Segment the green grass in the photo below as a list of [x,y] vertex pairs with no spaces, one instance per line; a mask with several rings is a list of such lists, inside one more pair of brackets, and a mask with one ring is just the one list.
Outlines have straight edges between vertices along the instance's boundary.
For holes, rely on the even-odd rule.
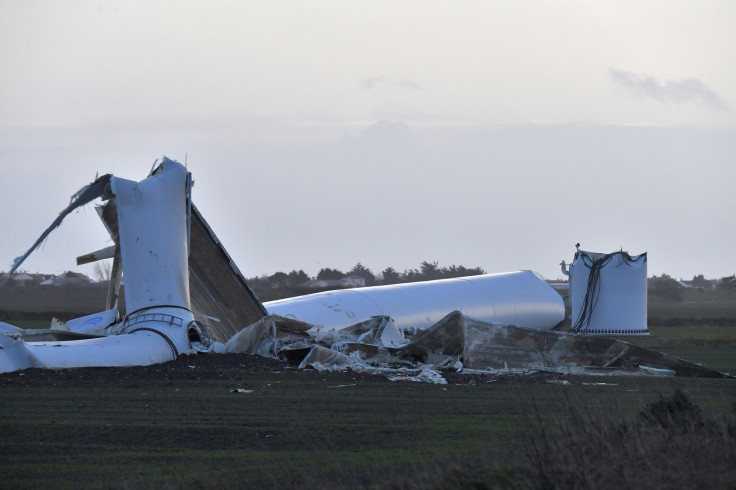
[[725,373],[729,373],[736,376],[736,352],[733,346],[727,346],[725,347],[714,347],[706,349],[698,348],[663,348],[660,351],[682,359],[714,369]]
[[666,320],[673,319],[718,320],[727,322],[736,327],[736,293],[721,291],[710,292],[692,291],[682,291],[682,301],[674,301],[654,295],[649,295],[647,312],[649,318]]
[[[668,441],[679,441],[677,434],[648,441],[648,429],[635,429],[641,447],[610,438],[635,422],[642,408],[680,390],[699,404],[704,416],[721,422],[736,405],[735,379],[555,376],[571,385],[550,384],[548,375],[503,379],[494,382],[445,386],[394,382],[348,373],[242,371],[204,374],[197,368],[198,358],[192,357],[178,376],[167,375],[164,368],[100,369],[48,372],[39,377],[30,372],[0,375],[0,488],[210,488],[255,487],[354,488],[359,487],[444,488],[541,487],[540,475],[530,468],[529,437],[556,448],[552,458],[536,460],[552,478],[578,478],[564,472],[579,462],[556,458],[579,451],[611,466],[632,464],[614,451],[642,455],[643,461],[656,461],[660,450],[673,460],[669,475],[688,467],[690,450],[721,465],[736,449],[718,446],[729,438],[701,439],[683,439],[682,459]],[[732,323],[718,324],[678,322],[675,326],[650,326],[651,336],[620,338],[720,370],[736,373],[736,318],[732,306],[716,303],[697,308],[687,303],[660,304],[650,301],[650,311],[674,319],[730,318]],[[10,322],[26,328],[48,328],[48,321]],[[715,466],[709,473],[729,475],[734,466]],[[651,467],[647,478],[668,478],[659,467]],[[252,394],[230,393],[235,386],[250,389]],[[724,457],[710,457],[707,448],[712,446]],[[657,480],[640,480],[641,488]],[[576,430],[589,430],[581,440]],[[599,454],[595,448],[602,447],[609,453]]]
[[[3,460],[0,486],[73,488],[81,485],[89,488],[166,486],[171,488],[201,485],[205,487],[259,486],[272,487],[345,481],[348,488],[361,481],[383,482],[381,474],[399,478],[403,469],[480,455],[493,461],[513,463],[513,456],[522,451],[529,426],[525,416],[533,402],[542,407],[541,419],[551,424],[569,409],[566,399],[571,395],[579,406],[595,411],[609,411],[617,421],[633,417],[642,405],[681,388],[693,394],[712,414],[727,410],[734,397],[733,379],[570,378],[570,387],[540,381],[517,384],[503,382],[448,386],[408,383],[388,383],[379,378],[356,378],[350,373],[285,372],[244,375],[242,381],[208,379],[198,384],[186,379],[162,379],[138,384],[110,369],[99,385],[77,387],[74,382],[57,380],[51,375],[45,383],[23,387],[20,374],[5,375],[0,390],[0,456]],[[254,391],[248,394],[230,393],[236,383]],[[608,381],[609,387],[581,384]],[[355,382],[356,386],[332,387]]]
[[678,339],[690,341],[701,341],[703,340],[736,342],[736,323],[732,326],[712,326],[708,325],[698,326],[692,326],[688,325],[668,327],[655,326],[649,327],[650,334],[650,338],[667,340]]
[[705,326],[697,326],[649,327],[650,335],[641,337],[633,336],[628,337],[624,336],[618,337],[626,341],[675,356],[717,370],[736,374],[736,326]]

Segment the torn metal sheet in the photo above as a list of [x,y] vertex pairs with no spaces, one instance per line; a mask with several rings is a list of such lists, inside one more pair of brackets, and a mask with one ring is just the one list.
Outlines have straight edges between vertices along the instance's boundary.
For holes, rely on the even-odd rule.
[[420,360],[425,359],[430,353],[460,357],[466,369],[486,371],[535,370],[571,374],[643,374],[639,366],[647,366],[662,370],[672,370],[677,376],[704,377],[721,376],[720,373],[686,361],[614,338],[552,331],[544,331],[509,325],[476,321],[456,312],[446,317],[420,338],[414,340],[401,350]]
[[103,195],[108,188],[112,175],[107,174],[98,178],[90,184],[84,187],[72,196],[70,203],[65,209],[61,211],[57,217],[52,223],[41,235],[26,253],[14,260],[8,276],[12,275],[28,257],[35,250],[40,246],[52,231],[59,227],[66,216],[76,209],[86,204]]
[[283,347],[311,338],[306,332],[312,327],[308,324],[271,315],[263,318],[257,322],[245,328],[228,340],[224,348],[224,353],[246,352],[268,357],[277,358],[280,351]]
[[118,309],[118,303],[123,270],[122,269],[122,257],[120,247],[119,230],[117,216],[117,208],[115,199],[110,198],[105,205],[96,207],[96,211],[102,221],[115,244],[114,246],[113,261],[110,273],[110,279],[108,287],[108,293],[106,301],[106,310],[114,309]]
[[[188,229],[190,248],[188,261],[189,293],[191,311],[200,322],[206,325],[210,337],[215,341],[224,343],[243,328],[254,323],[267,314],[266,310],[246,281],[218,238],[196,206],[192,203],[188,210],[190,220]],[[116,200],[112,199],[98,209],[100,215],[113,240],[117,243],[119,230]],[[120,274],[114,274],[108,295],[108,305],[112,306],[116,304],[120,281]],[[113,269],[117,271],[114,262]]]
[[298,368],[302,369],[307,366],[311,366],[319,371],[332,370],[342,370],[353,365],[362,364],[360,357],[347,355],[332,349],[318,345],[314,345],[300,364]]
[[[387,325],[385,317],[380,317],[325,335],[301,325],[298,337],[280,329],[276,321],[271,317],[247,329],[247,340],[232,344],[227,352],[249,352],[276,358],[295,360],[294,352],[298,351],[304,356],[300,363],[300,369],[309,366],[319,370],[341,370],[349,368],[357,371],[413,378],[416,374],[407,374],[405,370],[445,367],[464,372],[509,373],[530,373],[542,371],[564,374],[607,375],[643,375],[707,377],[722,377],[720,373],[686,361],[613,338],[533,329],[471,319],[456,310],[428,329],[418,332],[400,348],[391,348],[381,345],[380,337],[375,335],[377,325]],[[308,339],[304,337],[305,332],[312,334]]]
[[326,332],[316,331],[312,330],[312,335],[322,343],[328,343],[338,348],[342,345],[356,344],[363,345],[373,345],[378,347],[395,348],[403,346],[406,342],[406,338],[404,334],[395,324],[392,318],[387,316],[376,316],[369,319],[343,329]]
[[[216,352],[225,349],[222,344],[247,325],[252,324],[265,315],[266,310],[255,296],[211,229],[191,201],[191,175],[180,163],[164,158],[143,181],[137,182],[110,175],[103,176],[74,195],[70,204],[24,255],[15,260],[13,268],[18,268],[25,259],[71,211],[99,197],[108,201],[97,210],[116,245],[82,257],[82,261],[92,261],[112,256],[114,260],[106,311],[69,321],[62,330],[19,333],[20,351],[27,352],[36,367],[61,367],[143,365],[172,359],[181,354],[192,352]],[[116,307],[121,275],[125,273],[125,317],[119,322]],[[2,370],[24,369],[24,363],[8,362]],[[0,357],[10,357],[10,350],[2,349]],[[101,338],[89,338],[93,332]]]
[[12,338],[0,332],[0,373],[14,371],[28,368],[33,366],[30,354],[22,340]]
[[[109,324],[109,316],[117,317],[117,313],[103,312],[96,318],[81,318],[70,322],[78,331],[88,327],[102,330],[109,336],[79,340],[31,341],[32,333],[22,335],[21,351],[27,352],[33,366],[49,368],[95,366],[130,366],[166,362],[191,351],[210,352],[216,350],[204,327],[196,321],[190,309],[188,262],[189,249],[187,239],[189,228],[187,223],[190,177],[188,171],[177,162],[165,158],[144,181],[136,182],[108,175],[85,187],[74,196],[71,203],[42,235],[28,252],[14,263],[15,269],[72,210],[98,197],[114,200],[115,220],[108,227],[116,242],[125,274],[127,316],[120,322]],[[10,362],[2,369],[12,369],[18,363]],[[83,335],[68,330],[62,335]],[[3,348],[0,357],[10,357]],[[20,364],[14,368],[22,369]]]
[[[10,329],[0,335],[0,371],[39,367],[135,366],[169,361],[180,355],[197,352],[245,352],[291,360],[318,369],[351,369],[406,378],[435,379],[435,368],[451,366],[464,371],[505,372],[551,371],[560,373],[718,376],[714,371],[614,339],[548,331],[564,319],[563,299],[540,277],[528,271],[321,293],[262,305],[191,200],[192,179],[185,166],[165,158],[146,179],[137,182],[108,175],[81,189],[26,254],[15,261],[14,270],[72,210],[100,196],[109,201],[99,212],[114,241],[115,249],[86,258],[111,255],[115,258],[107,311],[72,320],[56,329],[33,333]],[[125,315],[120,321],[115,307],[121,267],[125,275]]]
[[166,159],[147,179],[137,182],[117,177],[111,178],[111,187],[116,200],[120,245],[125,277],[125,295],[126,311],[129,316],[149,308],[164,305],[189,311],[190,305],[188,268],[187,264],[189,252],[185,238],[187,231],[185,186],[188,178],[188,171],[181,165]]
[[104,335],[104,329],[118,322],[119,316],[117,309],[111,309],[105,311],[70,320],[65,323],[70,332]]
[[191,211],[191,252],[189,258],[189,278],[191,309],[198,319],[206,318],[210,336],[214,340],[224,343],[246,326],[254,323],[267,315],[266,310],[250,287],[241,273],[219,240],[197,208],[192,204]]

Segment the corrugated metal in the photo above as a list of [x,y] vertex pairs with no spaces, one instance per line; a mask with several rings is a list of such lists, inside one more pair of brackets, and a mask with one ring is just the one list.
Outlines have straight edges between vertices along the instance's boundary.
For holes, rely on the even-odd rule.
[[214,340],[224,343],[243,328],[257,322],[267,314],[266,310],[249,286],[247,282],[197,208],[192,204],[191,223],[191,253],[189,259],[189,267],[190,295],[192,312],[198,317],[208,316],[216,318],[220,321],[206,319],[210,334]]

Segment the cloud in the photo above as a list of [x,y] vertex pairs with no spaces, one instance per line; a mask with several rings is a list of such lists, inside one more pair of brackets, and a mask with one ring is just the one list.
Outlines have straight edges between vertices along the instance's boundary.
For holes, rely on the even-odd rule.
[[383,76],[377,76],[364,79],[362,85],[365,91],[369,91],[381,85],[385,85],[394,88],[406,90],[421,90],[422,86],[417,82],[410,80],[406,80],[392,81]]
[[697,101],[711,108],[721,110],[730,110],[730,105],[704,83],[696,78],[690,78],[677,81],[668,80],[663,83],[658,82],[654,77],[640,75],[630,72],[611,68],[608,73],[612,81],[622,88],[639,97],[655,99],[664,102],[682,103],[692,101]]

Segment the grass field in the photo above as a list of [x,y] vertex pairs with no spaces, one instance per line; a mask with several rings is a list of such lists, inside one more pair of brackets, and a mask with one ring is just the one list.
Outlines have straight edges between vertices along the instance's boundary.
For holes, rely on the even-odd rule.
[[[583,377],[542,374],[527,376],[475,376],[447,373],[448,385],[388,382],[384,377],[353,373],[323,373],[297,370],[287,364],[246,355],[188,356],[167,364],[148,367],[65,370],[30,370],[0,375],[0,488],[296,488],[665,488],[734,488],[736,484],[736,384],[734,379],[619,377]],[[665,317],[681,319],[675,326],[652,326],[649,337],[624,337],[627,341],[660,350],[714,369],[736,373],[736,318],[729,306],[718,305],[706,311],[654,303],[649,305]],[[667,401],[667,417],[653,425],[640,415],[664,400],[675,400],[681,391],[698,409]],[[48,323],[23,323],[32,329]]]
[[672,355],[720,371],[736,374],[736,326],[709,326],[705,325],[691,326],[686,325],[682,326],[660,327],[649,327],[650,335],[646,337],[620,337],[626,341]]
[[[428,465],[445,465],[480,459],[494,462],[494,472],[513,467],[524,450],[535,402],[540,408],[542,424],[551,428],[575,406],[618,422],[632,419],[647,404],[680,389],[697,400],[707,415],[716,417],[729,412],[735,398],[733,379],[532,377],[495,379],[471,384],[438,385],[388,382],[381,378],[349,373],[300,372],[282,367],[249,371],[207,369],[206,360],[194,357],[156,368],[92,369],[43,373],[13,373],[1,377],[0,454],[3,461],[0,483],[3,487],[107,488],[112,487],[227,488],[247,486],[346,486],[405,484],[424,478]],[[232,393],[239,387],[253,392]]]
[[675,301],[655,295],[648,295],[648,316],[652,323],[659,324],[664,323],[668,320],[685,320],[698,321],[705,324],[728,324],[733,325],[736,318],[736,293],[728,291],[715,291],[705,292],[697,290],[686,290],[681,293],[682,301]]

